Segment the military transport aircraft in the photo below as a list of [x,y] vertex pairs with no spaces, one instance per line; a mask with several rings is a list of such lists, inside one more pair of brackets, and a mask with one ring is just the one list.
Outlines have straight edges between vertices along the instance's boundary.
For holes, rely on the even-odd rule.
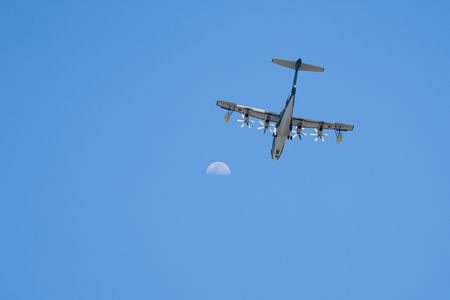
[[[295,70],[292,88],[283,110],[280,114],[270,112],[260,109],[241,105],[234,103],[221,100],[217,101],[217,105],[222,108],[228,110],[225,116],[225,123],[230,120],[231,113],[235,111],[241,113],[242,119],[236,121],[243,123],[241,127],[247,126],[249,129],[254,121],[249,119],[250,116],[259,119],[262,126],[257,129],[264,129],[264,133],[268,130],[273,133],[273,140],[271,154],[273,159],[278,160],[282,153],[287,138],[291,140],[297,136],[301,139],[301,137],[307,135],[303,132],[305,128],[314,128],[315,132],[310,134],[315,137],[315,141],[320,140],[324,143],[324,136],[328,135],[322,131],[327,130],[334,130],[336,134],[336,142],[339,144],[342,140],[342,131],[352,131],[355,126],[341,123],[331,123],[323,121],[312,120],[303,118],[293,117],[293,111],[295,99],[298,71],[306,71],[323,72],[324,68],[303,63],[301,59],[294,61],[290,61],[278,59],[272,59],[272,62],[291,69]],[[292,131],[293,125],[297,129]]]

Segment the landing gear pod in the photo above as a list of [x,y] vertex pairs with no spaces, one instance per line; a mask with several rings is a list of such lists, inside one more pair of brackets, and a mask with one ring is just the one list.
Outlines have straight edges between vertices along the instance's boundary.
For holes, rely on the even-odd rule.
[[342,142],[343,136],[341,132],[339,132],[336,139],[336,143],[339,144]]

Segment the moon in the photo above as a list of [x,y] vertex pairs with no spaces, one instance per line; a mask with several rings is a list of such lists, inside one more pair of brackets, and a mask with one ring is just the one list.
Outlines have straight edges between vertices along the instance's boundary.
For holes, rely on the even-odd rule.
[[223,162],[212,162],[208,167],[206,171],[206,174],[212,176],[229,176],[231,173],[231,171],[227,164],[226,164]]

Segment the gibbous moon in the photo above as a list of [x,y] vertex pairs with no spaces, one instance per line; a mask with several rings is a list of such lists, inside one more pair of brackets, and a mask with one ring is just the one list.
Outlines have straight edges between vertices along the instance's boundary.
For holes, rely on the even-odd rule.
[[229,176],[231,173],[231,171],[227,164],[226,164],[222,162],[214,162],[210,164],[207,169],[206,172],[207,175],[220,176]]

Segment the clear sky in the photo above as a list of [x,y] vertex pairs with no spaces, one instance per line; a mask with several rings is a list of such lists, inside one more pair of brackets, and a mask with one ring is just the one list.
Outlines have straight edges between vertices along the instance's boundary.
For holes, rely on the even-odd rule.
[[[450,299],[450,146],[448,132],[450,108],[450,3],[445,1],[41,1],[2,1],[0,9],[0,299],[163,299],[172,300],[189,299],[268,299],[369,299]],[[315,143],[311,137],[301,141],[288,141],[280,161],[270,160],[271,136],[255,129],[239,128],[235,115],[229,125],[223,122],[224,111],[215,106],[217,98],[278,112],[289,94],[293,71],[270,63],[273,57],[294,60],[301,56],[304,62],[326,67],[325,73],[300,73],[295,112],[296,116],[355,124],[355,131],[345,135],[340,146],[329,136],[326,143]],[[231,167],[231,177],[213,177],[204,173],[212,161],[224,161]]]

